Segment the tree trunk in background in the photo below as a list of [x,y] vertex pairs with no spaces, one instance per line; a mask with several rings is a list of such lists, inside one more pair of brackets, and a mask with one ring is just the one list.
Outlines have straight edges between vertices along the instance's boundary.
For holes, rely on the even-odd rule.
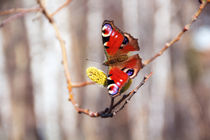
[[[87,37],[87,32],[86,34],[87,28],[87,2],[86,0],[82,0],[78,2],[74,1],[71,3],[70,16],[70,24],[71,40],[70,55],[71,71],[69,72],[73,73],[71,75],[72,81],[77,82],[82,82],[86,81],[84,77],[86,76],[85,67],[86,63],[85,62],[86,57]],[[85,139],[84,133],[85,134],[84,118],[85,116],[78,114],[76,116],[76,130],[75,128],[76,139],[80,140]],[[76,89],[73,91],[77,102],[78,102],[79,106],[84,107],[85,107],[86,98],[84,98],[85,88],[78,88],[80,89]],[[70,140],[71,136],[69,136]],[[83,8],[78,8],[81,7]],[[80,16],[77,15],[79,14]]]
[[[33,101],[34,103],[33,89],[30,68],[30,62],[29,47],[28,43],[26,30],[25,25],[23,19],[20,19],[16,21],[7,25],[2,29],[4,42],[3,42],[5,58],[6,67],[7,75],[9,83],[11,102],[11,116],[11,124],[12,129],[9,133],[10,140],[35,140],[39,139],[39,138],[36,126],[36,119],[34,111],[34,106]],[[8,5],[13,5],[15,2],[9,2]],[[18,4],[17,7],[22,5]]]
[[[125,31],[129,33],[134,37],[138,39],[138,43],[140,48],[139,54],[143,61],[147,58],[152,55],[153,45],[154,39],[153,39],[154,17],[153,19],[154,13],[154,1],[134,0],[129,1],[125,0],[123,2],[123,19],[125,27]],[[149,110],[149,106],[148,102],[150,99],[150,84],[151,78],[149,79],[141,89],[138,90],[138,91],[126,107],[127,109],[128,107],[128,114],[129,118],[128,120],[130,132],[131,133],[130,137],[134,140],[139,139],[143,140],[148,139],[148,126]],[[136,85],[140,82],[144,75],[149,73],[151,70],[151,65],[149,65],[142,70],[141,70],[138,75],[134,80],[133,78],[133,83],[129,91],[135,88]]]
[[[167,139],[180,140],[178,139],[191,140],[196,140],[200,139],[199,136],[200,131],[199,120],[199,114],[202,112],[199,112],[199,105],[196,100],[194,93],[190,84],[189,76],[187,70],[187,64],[185,60],[186,58],[186,48],[190,48],[190,43],[188,40],[189,33],[184,36],[185,39],[180,41],[171,48],[172,58],[172,70],[173,86],[169,96],[167,97],[166,112],[165,110],[166,121],[164,131],[164,138]],[[188,15],[192,15],[195,3],[191,2],[182,2],[182,3],[174,1],[175,7],[178,7],[174,11],[174,16],[176,20],[173,20],[172,28],[172,32],[175,27],[182,29],[184,25],[190,21],[191,17],[192,16],[188,17]]]
[[[142,59],[143,60],[148,59],[153,53],[153,44],[154,40],[153,36],[154,32],[154,9],[155,3],[154,5],[154,0],[151,1],[137,0],[128,1],[124,0],[123,9],[123,16],[127,32],[131,34],[133,36],[138,39],[138,41],[140,48],[139,54]],[[150,94],[152,76],[135,95],[136,96],[132,98],[131,102],[127,106],[129,114],[129,123],[132,134],[131,136],[133,140],[136,140],[136,138],[143,140],[148,139],[149,108]],[[149,73],[150,71],[151,73],[151,68],[151,64],[140,71],[138,75],[133,81],[132,87],[129,89],[133,89],[140,82],[144,75]]]
[[[170,74],[170,56],[169,52],[165,52],[163,55],[153,62],[152,69],[153,74],[152,78],[151,89],[151,95],[149,109],[149,116],[148,133],[149,137],[147,138],[150,140],[156,139],[157,140],[161,140],[163,139],[162,135],[163,131],[165,116],[164,117],[165,107],[165,101],[166,95],[169,90],[170,84],[170,78],[169,80]],[[155,8],[156,12],[154,16],[154,36],[153,34],[154,41],[154,46],[153,44],[154,49],[153,54],[158,52],[164,45],[165,42],[169,39],[170,31],[170,17],[171,1],[169,0],[165,1],[159,0],[155,0]]]

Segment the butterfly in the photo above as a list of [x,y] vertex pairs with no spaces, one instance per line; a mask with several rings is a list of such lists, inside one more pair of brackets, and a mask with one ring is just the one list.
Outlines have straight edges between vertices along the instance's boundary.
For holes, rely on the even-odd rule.
[[138,51],[140,50],[137,39],[136,39],[129,34],[124,32],[119,29],[114,25],[113,21],[105,20],[102,25],[102,38],[105,54],[107,59],[104,63],[104,65],[109,66],[109,70],[107,78],[107,86],[109,94],[113,97],[120,95],[124,90],[123,88],[128,84],[130,83],[130,80],[136,77],[139,71],[143,66],[142,64],[142,60],[138,54],[130,56],[128,54],[129,52],[134,51]]

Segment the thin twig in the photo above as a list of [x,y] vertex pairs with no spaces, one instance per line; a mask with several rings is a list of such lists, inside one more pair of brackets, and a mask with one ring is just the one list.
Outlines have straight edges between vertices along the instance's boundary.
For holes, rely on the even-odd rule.
[[136,91],[147,81],[152,74],[151,72],[149,75],[145,76],[138,86],[133,90],[129,93],[128,94],[124,94],[122,98],[115,104],[113,105],[113,109],[123,102],[124,100],[128,98],[128,96],[129,96],[133,94],[135,94]]
[[108,113],[111,113],[112,109],[113,111],[113,106],[115,97],[111,97],[111,101]]
[[66,0],[66,2],[62,5],[55,11],[51,14],[49,15],[52,17],[55,15],[61,10],[69,4],[72,0]]
[[[50,23],[54,23],[53,19],[48,12],[45,7],[43,2],[41,1],[43,0],[37,0],[37,2],[42,10],[43,15],[47,18]],[[58,39],[60,43],[61,44],[59,45],[64,44],[60,42],[64,42],[63,41],[59,39],[62,37],[59,37]],[[59,35],[60,34],[59,31],[55,30],[56,32],[56,36]],[[53,27],[54,27],[54,26],[53,25]],[[56,27],[57,29],[57,26]],[[58,31],[58,34],[57,33]]]
[[179,41],[185,32],[188,31],[191,26],[197,19],[203,10],[209,2],[210,0],[203,2],[202,3],[199,8],[194,15],[190,23],[185,25],[182,31],[173,39],[168,43],[166,43],[164,47],[156,54],[151,58],[145,61],[144,60],[143,66],[145,66],[152,62],[154,60],[158,57],[162,55],[166,50],[178,41]]
[[144,77],[144,78],[138,86],[128,94],[127,98],[128,96],[128,98],[120,108],[113,113],[116,114],[123,109],[133,96],[138,90],[141,86],[143,86],[144,83],[151,77],[152,73],[152,71],[150,74]]
[[67,80],[68,88],[68,89],[71,94],[72,90],[70,74],[69,70],[67,57],[65,43],[61,36],[58,28],[56,24],[53,19],[49,14],[42,3],[41,0],[37,0],[38,4],[39,4],[43,11],[43,13],[48,20],[52,25],[55,31],[56,35],[57,38],[60,44],[60,46],[62,50],[63,61],[64,69],[65,76]]
[[2,15],[6,15],[13,14],[15,15],[12,15],[5,19],[0,23],[0,28],[7,24],[8,23],[14,20],[15,19],[16,19],[23,16],[28,13],[34,12],[38,12],[41,11],[41,8],[30,8],[26,9],[22,8],[18,8],[16,9],[12,9],[5,11],[0,12],[0,16]]
[[10,16],[4,20],[0,23],[0,28],[4,27],[3,26],[11,21],[24,15],[24,13],[17,13],[17,14]]
[[38,7],[34,8],[13,8],[5,11],[1,11],[0,14],[0,16],[12,14],[19,13],[23,13],[38,12],[42,10],[42,9]]
[[79,83],[73,84],[72,83],[72,88],[76,88],[83,87],[89,85],[94,84],[96,83],[92,81],[88,81],[86,82]]
[[[37,0],[38,3],[42,9],[44,15],[52,25],[55,31],[56,35],[57,38],[60,44],[60,45],[62,52],[63,61],[64,71],[67,82],[69,93],[70,94],[72,94],[72,88],[70,74],[69,70],[67,57],[65,44],[61,36],[58,28],[52,17],[50,15],[44,6],[41,0]],[[71,101],[71,98],[70,99]]]
[[[109,108],[107,108],[103,111],[99,113],[99,116],[103,118],[113,117],[115,115],[125,107],[125,106],[128,102],[139,89],[139,88],[143,86],[146,81],[151,77],[152,73],[152,72],[148,75],[144,76],[143,80],[138,84],[136,88],[127,94],[124,94],[121,99]],[[123,101],[125,101],[124,103],[118,110],[114,111],[115,108],[120,105]],[[115,100],[110,101],[113,102]],[[112,104],[114,103],[110,103]]]
[[91,117],[97,117],[99,116],[98,112],[93,112],[88,109],[84,109],[79,107],[79,106],[76,102],[73,95],[72,91],[72,87],[70,75],[68,64],[68,60],[67,57],[65,44],[62,38],[58,28],[52,17],[50,15],[41,1],[42,0],[37,0],[38,4],[39,4],[43,11],[44,16],[45,16],[53,27],[56,33],[56,36],[60,44],[60,45],[62,52],[63,59],[64,71],[67,82],[68,89],[69,93],[69,101],[71,101],[75,109],[78,113],[82,113],[87,115]]

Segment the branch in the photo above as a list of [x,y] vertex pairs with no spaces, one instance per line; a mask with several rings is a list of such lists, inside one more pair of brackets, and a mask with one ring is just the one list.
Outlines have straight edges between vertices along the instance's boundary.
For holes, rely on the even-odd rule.
[[[103,111],[99,113],[99,116],[103,118],[112,117],[122,110],[128,102],[139,89],[139,88],[143,86],[146,81],[151,77],[152,73],[151,73],[148,75],[144,76],[143,80],[138,84],[136,88],[127,94],[124,94],[120,100],[113,105],[113,101],[112,99],[110,108],[107,108]],[[120,105],[123,101],[125,101],[124,103],[118,110],[114,111],[115,108]]]
[[0,28],[2,27],[11,21],[18,18],[23,16],[28,13],[34,12],[38,12],[42,10],[41,8],[14,8],[16,9],[12,9],[5,11],[0,12],[0,16],[4,15],[15,14],[13,15],[12,15],[7,18],[0,23]]
[[86,82],[78,83],[76,84],[72,84],[72,88],[77,88],[89,85],[94,84],[96,83],[92,81],[89,82],[89,81]]
[[128,94],[129,97],[128,98],[120,108],[116,111],[115,110],[115,114],[122,110],[125,106],[131,99],[133,96],[141,86],[143,86],[144,83],[151,77],[152,73],[152,71],[149,75],[145,76],[141,83],[133,90]]
[[144,60],[143,67],[147,65],[157,58],[158,57],[162,55],[166,50],[178,41],[179,41],[185,32],[189,30],[191,26],[197,19],[202,12],[203,10],[207,5],[210,1],[210,0],[207,1],[203,0],[203,1],[200,6],[199,8],[194,15],[190,23],[185,25],[182,31],[173,39],[168,43],[166,43],[164,47],[156,54],[151,58],[145,61]]
[[[64,41],[61,36],[60,33],[60,32],[56,24],[53,19],[48,12],[43,4],[41,0],[37,0],[38,3],[42,9],[43,14],[48,20],[53,27],[55,31],[56,35],[57,38],[60,44],[61,49],[62,51],[63,63],[64,67],[64,71],[67,82],[69,93],[70,94],[72,94],[72,90],[70,74],[68,64],[66,49]],[[70,99],[71,101],[71,98]]]
[[[73,104],[75,109],[78,113],[82,113],[87,115],[91,117],[98,117],[105,118],[112,117],[122,110],[128,102],[139,89],[142,85],[143,86],[146,81],[151,77],[152,73],[150,73],[150,74],[144,77],[143,79],[137,87],[133,90],[127,94],[123,95],[123,96],[118,102],[114,103],[114,99],[116,98],[112,97],[111,98],[111,102],[109,108],[107,108],[103,111],[99,112],[95,112],[91,111],[88,109],[84,109],[79,107],[79,106],[76,102],[73,96],[73,94],[68,94],[70,95],[69,99],[72,103]],[[114,111],[115,108],[123,102],[124,101],[125,101],[124,103],[118,110]],[[84,84],[86,84],[85,82]]]
[[53,27],[56,33],[56,36],[60,44],[60,45],[62,52],[63,59],[64,71],[67,82],[67,85],[69,93],[69,100],[73,105],[75,109],[78,113],[82,113],[90,116],[91,117],[97,117],[99,116],[98,112],[93,112],[88,110],[90,109],[84,109],[79,107],[79,106],[76,102],[73,95],[72,91],[72,87],[70,75],[68,64],[66,49],[65,44],[61,36],[58,28],[52,17],[50,15],[41,1],[42,0],[37,0],[38,4],[39,4],[43,11],[43,15],[47,18],[50,24],[52,24]]
[[0,16],[12,14],[19,13],[23,13],[38,12],[42,10],[42,9],[38,7],[34,8],[13,8],[5,11],[1,11],[0,14]]
[[60,33],[60,32],[56,24],[53,19],[48,12],[41,1],[42,0],[37,0],[38,3],[42,9],[42,11],[44,15],[52,25],[55,31],[56,35],[57,38],[60,44],[61,49],[62,51],[63,63],[64,67],[64,71],[66,78],[68,86],[69,93],[73,92],[72,91],[71,81],[70,74],[68,66],[68,62],[67,58],[66,49],[64,41],[61,36]]
[[60,6],[57,10],[50,15],[52,17],[55,15],[61,10],[69,4],[72,0],[67,0],[64,4]]

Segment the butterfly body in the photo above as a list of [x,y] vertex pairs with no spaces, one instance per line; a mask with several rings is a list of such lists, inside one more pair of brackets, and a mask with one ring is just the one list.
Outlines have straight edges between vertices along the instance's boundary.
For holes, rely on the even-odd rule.
[[128,59],[128,55],[120,55],[116,57],[114,57],[104,62],[103,64],[107,66],[119,65]]
[[105,52],[107,59],[104,63],[104,65],[109,66],[109,74],[107,80],[107,87],[110,95],[112,96],[116,96],[120,94],[122,89],[129,81],[129,80],[134,78],[142,67],[142,64],[141,59],[138,54],[131,56],[127,54],[131,51],[138,51],[139,49],[137,39],[133,38],[130,34],[126,33],[123,32],[114,25],[112,21],[105,20],[102,26],[102,38]]

